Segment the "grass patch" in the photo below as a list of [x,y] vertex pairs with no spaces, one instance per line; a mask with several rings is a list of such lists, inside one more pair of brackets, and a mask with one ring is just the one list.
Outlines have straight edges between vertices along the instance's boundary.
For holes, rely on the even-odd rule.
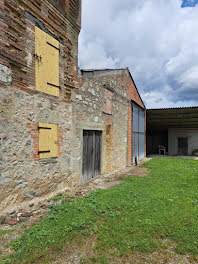
[[[111,255],[117,257],[126,256],[135,252],[149,253],[155,251],[157,248],[164,247],[162,242],[165,238],[172,241],[176,244],[175,251],[183,255],[187,253],[193,256],[198,256],[198,162],[193,160],[164,158],[162,159],[154,159],[143,165],[151,170],[148,177],[134,177],[122,179],[122,183],[108,190],[101,190],[94,192],[79,200],[76,199],[69,203],[65,201],[61,206],[53,208],[47,217],[35,225],[29,230],[25,231],[21,238],[12,243],[12,247],[16,253],[3,260],[2,263],[50,263],[49,261],[51,252],[61,250],[66,245],[72,242],[75,237],[87,237],[94,234],[96,238],[96,242],[94,248],[96,255],[92,257],[92,263],[108,263],[107,256],[103,253],[112,252]],[[82,264],[86,261],[82,259]]]
[[0,229],[0,240],[4,235],[9,234],[15,231],[14,229],[10,230],[4,230]]
[[49,199],[49,201],[59,201],[65,199],[72,199],[76,198],[70,195],[57,195],[59,196],[55,196]]
[[49,199],[49,201],[60,201],[60,200],[64,199],[64,196],[62,195],[58,196],[56,196]]

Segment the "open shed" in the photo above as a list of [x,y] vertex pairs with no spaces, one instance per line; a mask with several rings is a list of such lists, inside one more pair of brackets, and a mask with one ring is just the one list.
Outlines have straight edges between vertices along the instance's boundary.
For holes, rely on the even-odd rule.
[[173,108],[151,109],[147,109],[147,155],[154,154],[159,154],[160,148],[166,150],[161,152],[164,154],[171,155],[194,155],[197,148],[198,150],[198,107],[183,107],[181,108]]

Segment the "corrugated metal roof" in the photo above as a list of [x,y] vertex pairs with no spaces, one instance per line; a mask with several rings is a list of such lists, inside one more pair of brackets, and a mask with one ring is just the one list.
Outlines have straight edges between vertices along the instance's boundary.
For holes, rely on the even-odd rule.
[[113,71],[116,70],[114,71],[119,70],[126,70],[129,68],[101,68],[99,69],[81,69],[82,72],[86,72],[101,71]]
[[186,107],[177,107],[163,108],[152,108],[154,109],[150,108],[147,108],[148,111],[153,110],[164,110],[179,109],[186,109],[190,108],[188,109],[194,108],[198,108],[198,106],[188,106]]
[[169,108],[151,109],[147,109],[147,130],[156,130],[172,128],[198,128],[198,106],[194,106],[190,107],[181,107]]

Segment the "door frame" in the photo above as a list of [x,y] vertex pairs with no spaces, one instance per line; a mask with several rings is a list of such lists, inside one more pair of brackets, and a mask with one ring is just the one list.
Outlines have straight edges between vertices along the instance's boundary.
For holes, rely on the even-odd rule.
[[[100,130],[88,130],[83,129],[83,146],[82,153],[83,151],[82,162],[82,178],[83,182],[87,182],[91,180],[99,175],[101,175],[101,159],[102,139],[102,131]],[[90,151],[93,150],[93,153],[87,158],[84,152],[85,143],[87,143],[86,147],[89,149],[88,152],[86,150],[86,154],[90,154]],[[88,162],[88,167],[90,166],[91,168],[91,174],[90,172],[90,168],[86,168],[84,166],[84,161]],[[99,145],[99,149],[97,151],[96,139],[98,135],[99,139],[99,142],[98,140]],[[98,155],[96,154],[99,154],[99,159],[97,165],[98,165],[96,170],[96,158]],[[88,172],[90,173],[84,173],[84,169],[88,169]],[[91,143],[89,143],[90,141],[91,139]],[[89,159],[90,157],[90,161],[89,163]]]
[[[178,136],[177,139],[177,155],[180,156],[188,156],[189,154],[189,150],[188,152],[189,148],[189,137],[187,136]],[[186,139],[187,141],[187,154],[185,155],[184,153],[183,155],[179,154],[179,139]]]
[[[136,163],[135,162],[134,148],[133,141],[136,134],[138,137],[137,143],[138,145],[138,154],[136,155],[137,159],[137,162],[141,161],[142,159],[140,161],[140,135],[144,135],[144,158],[146,154],[145,152],[146,136],[145,124],[146,120],[146,110],[144,109],[140,106],[134,102],[132,102],[132,134],[132,153],[131,151],[132,157],[132,164]],[[133,120],[134,122],[134,107],[138,109],[138,131],[134,131]],[[140,111],[144,113],[144,132],[142,132],[139,130],[140,124]]]
[[81,159],[79,163],[80,163],[79,173],[80,179],[80,183],[82,184],[84,183],[83,178],[83,130],[91,130],[100,131],[102,132],[101,137],[101,173],[102,175],[104,164],[103,158],[104,156],[104,147],[103,149],[104,143],[104,137],[105,125],[103,124],[99,124],[86,121],[79,121],[76,126],[76,131],[80,138],[80,159]]

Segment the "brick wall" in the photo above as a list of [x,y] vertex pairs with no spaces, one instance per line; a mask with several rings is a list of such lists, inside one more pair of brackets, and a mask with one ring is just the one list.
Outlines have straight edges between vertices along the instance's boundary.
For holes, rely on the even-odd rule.
[[[129,107],[129,115],[128,119],[129,125],[128,151],[128,159],[129,165],[133,163],[133,125],[133,108],[131,104]],[[129,91],[129,98],[138,105],[142,108],[145,109],[145,107],[143,101],[142,101],[138,91],[132,78],[126,78],[125,82],[128,83]],[[146,117],[145,120],[145,134],[144,147],[144,151],[146,157]]]
[[[62,62],[62,67],[64,64],[63,75],[64,83],[66,90],[78,85],[77,62],[77,46],[79,30],[80,30],[79,25],[71,24],[55,6],[49,3],[57,1],[52,0],[48,1],[34,0],[16,0],[18,1],[10,0],[3,0],[3,2],[0,6],[3,16],[0,44],[1,49],[0,56],[0,63],[10,67],[12,71],[12,84],[23,90],[33,93],[35,89],[34,80],[34,56],[33,58],[34,50],[34,36],[33,32],[35,24],[42,23],[42,27],[44,27],[58,38],[62,44],[62,51],[64,55],[64,59]],[[32,18],[36,18],[35,22],[30,21],[30,17],[29,14],[31,14]],[[77,22],[77,18],[73,20]],[[24,13],[25,10],[26,16]]]
[[141,107],[144,109],[145,109],[145,107],[143,103],[136,87],[132,79],[131,78],[127,78],[129,79],[125,82],[128,82],[129,90],[129,98],[133,100],[135,102]]

